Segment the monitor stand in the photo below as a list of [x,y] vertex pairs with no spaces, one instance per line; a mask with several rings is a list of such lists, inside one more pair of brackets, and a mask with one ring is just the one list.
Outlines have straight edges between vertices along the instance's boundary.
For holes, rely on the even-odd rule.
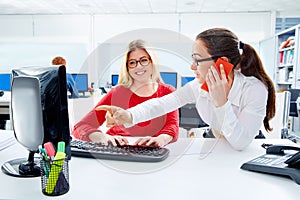
[[24,158],[15,159],[7,162],[3,164],[1,168],[4,173],[11,176],[20,177],[36,177],[40,176],[40,167],[39,165],[41,157],[34,157],[35,152],[30,151],[29,154],[28,159]]

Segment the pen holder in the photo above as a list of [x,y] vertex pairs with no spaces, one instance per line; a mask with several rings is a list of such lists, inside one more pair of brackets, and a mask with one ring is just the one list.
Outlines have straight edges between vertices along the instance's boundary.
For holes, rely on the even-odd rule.
[[64,159],[57,160],[51,161],[47,161],[43,159],[40,161],[41,177],[41,182],[42,190],[43,194],[50,196],[55,196],[62,195],[68,192],[69,190],[69,176],[68,159],[66,158]]

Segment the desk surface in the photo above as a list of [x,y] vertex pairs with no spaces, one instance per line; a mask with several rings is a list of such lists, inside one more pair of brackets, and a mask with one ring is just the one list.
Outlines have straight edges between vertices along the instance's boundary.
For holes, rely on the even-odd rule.
[[[241,152],[233,150],[224,139],[190,139],[186,138],[168,146],[171,151],[170,155],[165,161],[157,163],[138,163],[115,161],[107,161],[84,158],[73,157],[69,163],[70,173],[70,191],[64,195],[57,197],[61,199],[178,199],[267,199],[286,199],[293,200],[299,199],[300,191],[300,186],[288,178],[264,174],[241,170],[240,167],[243,163],[248,161],[265,153],[265,150],[259,146],[263,143],[282,144],[292,143],[287,140],[255,140],[248,148]],[[0,176],[0,183],[7,186],[1,189],[0,195],[0,199],[23,199],[27,197],[31,199],[46,199],[51,197],[44,196],[41,191],[40,178],[19,178],[8,176],[1,171]],[[0,152],[0,164],[2,165],[5,161],[21,157],[27,157],[27,151],[17,143],[9,147]],[[0,130],[0,139],[2,134],[8,134]]]

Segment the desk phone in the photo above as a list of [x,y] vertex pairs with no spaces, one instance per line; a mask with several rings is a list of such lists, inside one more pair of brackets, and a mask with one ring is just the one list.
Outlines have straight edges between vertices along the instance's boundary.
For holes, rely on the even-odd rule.
[[[289,177],[293,180],[300,185],[300,149],[299,147],[280,145],[263,144],[262,147],[266,149],[266,154],[258,157],[245,163],[241,167],[241,169],[258,172],[276,175]],[[296,151],[296,153],[291,153],[291,151]]]

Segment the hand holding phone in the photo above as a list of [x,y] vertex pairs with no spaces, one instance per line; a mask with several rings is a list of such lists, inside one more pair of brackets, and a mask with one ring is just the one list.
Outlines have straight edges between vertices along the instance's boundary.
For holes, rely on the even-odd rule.
[[[226,75],[226,78],[228,78],[229,73],[230,73],[234,66],[230,63],[221,58],[218,58],[216,62],[216,68],[219,74],[220,74],[220,64],[222,64]],[[201,85],[201,89],[205,90],[205,91],[209,92],[209,90],[206,82],[205,82]]]

